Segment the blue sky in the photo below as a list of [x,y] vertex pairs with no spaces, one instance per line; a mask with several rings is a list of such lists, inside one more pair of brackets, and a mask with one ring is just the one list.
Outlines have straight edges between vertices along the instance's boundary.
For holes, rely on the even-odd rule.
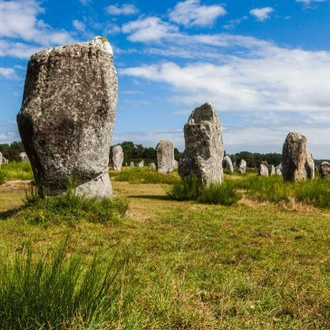
[[120,1],[85,0],[68,0],[64,3],[56,0],[40,1],[32,0],[0,1],[0,144],[19,140],[16,124],[16,117],[21,105],[27,61],[32,54],[42,49],[64,44],[90,40],[97,35],[102,35],[110,41],[114,51],[114,63],[118,73],[119,87],[117,114],[112,144],[128,141],[154,148],[161,139],[170,139],[179,150],[184,151],[183,127],[193,109],[206,102],[211,102],[217,111],[223,127],[224,149],[230,154],[242,151],[266,153],[271,152],[281,153],[286,134],[293,131],[305,134],[308,146],[316,159],[330,159],[330,0],[229,0],[225,1],[205,0],[166,1],[152,0]]

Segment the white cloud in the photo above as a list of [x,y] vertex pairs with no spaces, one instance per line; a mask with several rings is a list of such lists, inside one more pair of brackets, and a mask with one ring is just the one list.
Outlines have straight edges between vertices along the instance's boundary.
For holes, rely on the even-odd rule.
[[176,23],[181,24],[187,27],[190,26],[212,26],[214,22],[217,18],[226,14],[226,10],[222,6],[218,5],[214,5],[208,6],[204,5],[200,5],[200,0],[187,0],[183,2],[180,2],[175,6],[174,10],[170,11],[169,16],[170,20]]
[[324,2],[327,0],[295,0],[296,2],[300,2],[306,5],[309,5],[314,2]]
[[121,6],[117,5],[111,5],[107,7],[106,8],[107,13],[111,15],[131,15],[136,14],[139,12],[138,8],[131,4],[124,4]]
[[22,59],[26,59],[30,58],[31,55],[41,50],[44,47],[30,45],[18,42],[9,42],[4,40],[0,40],[0,57],[8,56],[15,57]]
[[249,17],[245,16],[244,17],[237,19],[231,20],[226,24],[224,26],[225,29],[230,30],[236,28],[240,23],[248,18]]
[[74,27],[75,27],[77,31],[81,32],[85,31],[86,26],[85,23],[82,22],[78,20],[73,20],[72,23]]
[[8,68],[0,67],[0,75],[6,78],[7,79],[17,79],[17,76],[15,70],[12,68]]
[[[158,64],[127,68],[119,70],[120,74],[155,82],[164,83],[173,89],[171,100],[179,104],[194,105],[209,101],[214,104],[217,110],[226,111],[246,110],[251,111],[261,110],[286,111],[323,111],[330,110],[330,100],[328,96],[328,78],[330,74],[330,52],[310,52],[297,49],[279,48],[269,43],[250,40],[246,39],[246,47],[252,47],[240,52],[236,55],[218,57],[222,60],[214,63],[199,62],[182,65],[169,61]],[[241,47],[245,46],[243,36],[232,42],[242,41]]]
[[166,22],[163,22],[160,18],[156,17],[142,17],[137,20],[128,23],[123,25],[122,30],[125,33],[130,34],[128,38],[131,41],[149,42],[152,41],[159,41],[163,38],[168,37],[169,35],[177,32],[178,28]]
[[264,21],[269,18],[271,13],[273,12],[273,8],[269,7],[266,7],[262,8],[257,8],[250,10],[250,14],[256,17],[258,21]]
[[70,42],[73,40],[69,33],[63,30],[58,31],[53,29],[42,21],[37,19],[38,15],[44,12],[44,11],[37,1],[33,0],[17,1],[4,1],[0,0],[0,37],[3,37],[15,39],[22,39],[25,41],[32,42],[46,46]]

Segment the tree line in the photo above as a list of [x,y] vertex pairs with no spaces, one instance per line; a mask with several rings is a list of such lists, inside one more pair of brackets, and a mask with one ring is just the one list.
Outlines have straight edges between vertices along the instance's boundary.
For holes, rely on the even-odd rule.
[[[137,163],[143,159],[146,165],[152,162],[156,162],[156,149],[152,147],[145,147],[141,144],[135,144],[131,141],[125,141],[119,144],[123,147],[124,157],[124,164],[128,165],[132,162]],[[270,165],[276,166],[281,163],[282,155],[278,153],[268,153],[264,154],[258,153],[253,153],[246,151],[242,151],[234,154],[226,154],[231,158],[232,162],[238,165],[241,159],[243,159],[247,162],[247,166],[251,168],[255,168],[259,167],[262,162],[266,162]],[[19,161],[19,154],[24,151],[24,147],[22,142],[13,142],[10,144],[0,144],[0,151],[4,157],[11,161]],[[174,148],[174,157],[178,162],[182,153],[176,148]],[[315,160],[316,165],[320,164],[324,160]],[[111,152],[110,155],[111,158]]]

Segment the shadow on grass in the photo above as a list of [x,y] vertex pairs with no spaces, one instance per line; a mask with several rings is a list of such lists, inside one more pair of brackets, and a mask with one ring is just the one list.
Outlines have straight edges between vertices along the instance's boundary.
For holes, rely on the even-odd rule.
[[149,199],[161,200],[165,200],[167,201],[171,199],[167,196],[161,195],[131,195],[129,196],[128,197],[128,198],[132,198]]
[[15,208],[0,212],[0,220],[6,220],[11,217],[15,215],[22,210],[28,207],[27,205],[23,205],[21,206],[15,207]]

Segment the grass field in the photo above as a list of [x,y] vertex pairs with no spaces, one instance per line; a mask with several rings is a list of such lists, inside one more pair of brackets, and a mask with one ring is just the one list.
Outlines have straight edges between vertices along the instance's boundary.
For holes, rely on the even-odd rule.
[[[50,281],[55,258],[59,251],[63,251],[63,264],[58,283],[74,281],[66,270],[75,267],[81,271],[75,273],[78,285],[72,289],[82,294],[73,294],[67,306],[79,305],[75,312],[68,313],[69,320],[52,319],[44,308],[34,315],[35,323],[18,323],[17,329],[330,329],[330,209],[326,207],[319,208],[298,200],[292,192],[300,187],[290,185],[282,189],[273,187],[281,184],[275,178],[271,185],[260,183],[264,190],[263,194],[275,195],[274,189],[287,190],[286,197],[267,201],[254,192],[251,182],[258,177],[227,177],[224,179],[237,181],[242,195],[238,203],[228,206],[204,204],[193,201],[178,201],[169,199],[168,192],[171,186],[164,180],[159,183],[130,183],[128,175],[124,181],[118,181],[114,175],[112,180],[115,199],[128,201],[129,205],[125,215],[105,222],[92,222],[93,210],[88,210],[81,219],[74,221],[51,221],[31,221],[31,217],[45,218],[47,212],[56,212],[55,208],[45,210],[36,205],[18,208],[24,204],[25,190],[24,186],[0,186],[0,278],[14,274],[4,270],[19,268],[30,263],[30,271],[36,275],[37,265],[44,265],[45,277],[41,271],[39,283]],[[0,329],[10,329],[9,307],[4,303],[8,297],[7,280],[0,282]],[[54,310],[64,303],[55,296],[54,301],[44,294],[48,287],[41,286],[39,299]],[[94,285],[96,295],[89,297],[82,283],[89,283],[88,278],[96,279]],[[25,295],[22,285],[16,285],[14,279],[13,286],[17,291],[16,300]],[[89,301],[99,301],[98,313],[86,301],[85,294]],[[22,314],[18,309],[15,314],[11,308],[12,318],[18,319]],[[108,284],[103,291],[99,288],[97,280]],[[94,272],[92,264],[96,257],[99,268]],[[38,299],[30,292],[29,300]],[[22,270],[23,279],[28,276]]]

